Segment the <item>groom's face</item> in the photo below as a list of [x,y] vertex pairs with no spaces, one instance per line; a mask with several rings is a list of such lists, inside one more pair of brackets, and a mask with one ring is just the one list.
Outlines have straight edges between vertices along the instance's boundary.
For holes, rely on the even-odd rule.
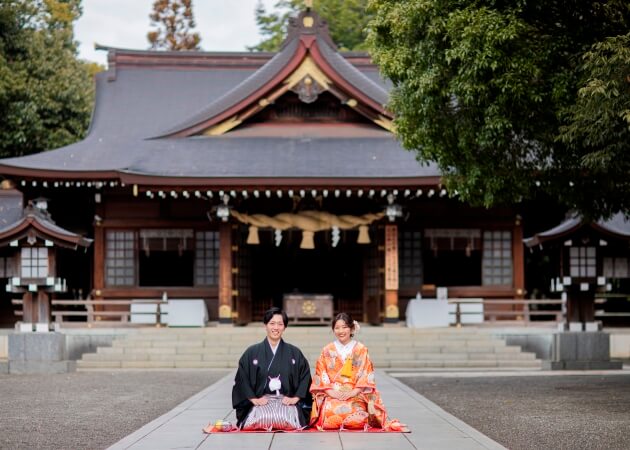
[[283,320],[283,316],[279,314],[274,314],[271,319],[266,325],[266,329],[268,338],[273,341],[276,341],[280,339],[285,329],[285,326]]

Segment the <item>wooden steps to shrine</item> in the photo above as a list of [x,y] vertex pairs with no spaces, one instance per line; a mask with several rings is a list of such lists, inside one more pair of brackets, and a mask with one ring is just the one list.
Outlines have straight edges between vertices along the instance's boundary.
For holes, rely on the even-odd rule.
[[[509,346],[502,340],[484,331],[463,329],[431,329],[423,330],[398,327],[370,327],[364,326],[356,338],[368,346],[374,365],[379,368],[419,369],[432,368],[505,368],[540,369],[541,363],[533,353],[523,352],[519,346]],[[218,327],[191,329],[164,328],[160,329],[142,329],[113,340],[112,347],[98,347],[96,353],[84,354],[77,364],[77,370],[129,368],[143,369],[192,368],[235,368],[242,353],[249,345],[261,341],[265,335],[263,327],[248,326],[240,328]],[[289,327],[284,335],[286,341],[298,346],[313,365],[320,353],[322,347],[334,338],[329,327]]]

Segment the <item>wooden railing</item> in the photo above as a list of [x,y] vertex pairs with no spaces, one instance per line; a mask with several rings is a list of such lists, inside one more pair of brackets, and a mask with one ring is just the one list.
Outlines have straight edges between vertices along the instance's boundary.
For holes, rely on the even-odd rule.
[[[131,299],[111,300],[89,299],[62,300],[52,299],[51,304],[51,314],[53,321],[61,327],[68,327],[77,326],[81,327],[104,326],[160,326],[165,323],[161,306],[165,303],[160,299]],[[148,312],[134,311],[132,315],[153,315],[157,320],[153,323],[134,323],[130,321],[132,305],[156,305],[156,312]],[[22,306],[24,302],[20,299],[12,299],[12,305]],[[18,316],[23,316],[23,310],[17,309],[13,312]],[[110,306],[124,307],[124,309],[114,310]],[[70,320],[70,318],[85,318],[85,320]],[[74,309],[66,309],[70,306]]]
[[[472,312],[462,311],[461,304],[483,304],[483,309],[484,323],[497,324],[501,325],[508,324],[517,323],[521,325],[552,323],[559,323],[563,321],[564,316],[566,309],[565,301],[558,299],[448,299],[448,302],[456,305],[454,325],[458,327],[462,325],[462,316],[469,314],[482,314],[479,312]],[[557,309],[551,310],[532,309],[536,305],[552,305],[557,307]],[[512,307],[509,309],[498,309],[493,307],[505,305]],[[532,317],[551,318],[547,320],[538,320],[532,321]]]
[[[83,326],[160,326],[166,322],[163,317],[165,313],[161,310],[162,300],[158,299],[142,299],[100,300],[96,299],[80,300],[59,300],[51,299],[53,321],[62,327]],[[454,322],[455,326],[461,326],[463,316],[470,314],[479,314],[481,313],[462,311],[461,304],[483,304],[484,324],[498,324],[541,325],[547,323],[559,323],[563,321],[565,307],[561,299],[529,299],[525,300],[515,299],[449,299],[448,302],[456,305]],[[130,322],[131,308],[135,304],[157,304],[156,312],[133,312],[139,315],[148,314],[156,316],[156,322],[149,324],[139,324]],[[555,305],[557,309],[549,310],[535,309],[531,308],[539,305],[544,306]],[[12,299],[12,305],[22,306],[22,299]],[[504,310],[492,308],[496,306],[512,306]],[[17,316],[22,316],[23,312],[20,308],[14,311]],[[112,306],[126,307],[120,310],[112,310]],[[85,318],[85,320],[70,320],[70,318]],[[531,320],[535,317],[549,320]]]
[[626,311],[606,311],[603,306],[610,300],[617,298],[627,300],[629,296],[626,294],[612,294],[608,293],[605,297],[597,297],[595,300],[595,319],[602,319],[621,318],[623,319],[630,318],[630,312]]
[[11,301],[13,306],[17,306],[20,308],[15,308],[14,311],[14,315],[19,317],[23,316],[23,303],[22,299],[12,299]]

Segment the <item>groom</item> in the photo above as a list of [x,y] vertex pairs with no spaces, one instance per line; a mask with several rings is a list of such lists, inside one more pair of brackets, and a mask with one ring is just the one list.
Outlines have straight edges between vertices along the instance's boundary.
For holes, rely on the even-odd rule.
[[269,400],[268,396],[281,395],[283,405],[296,405],[300,426],[307,426],[309,419],[312,399],[309,389],[311,382],[310,368],[308,362],[300,350],[282,339],[282,335],[288,324],[288,318],[285,312],[278,308],[274,307],[265,312],[263,319],[267,335],[263,341],[248,348],[240,358],[232,394],[232,403],[236,413],[238,427],[242,426],[253,407],[266,405]]

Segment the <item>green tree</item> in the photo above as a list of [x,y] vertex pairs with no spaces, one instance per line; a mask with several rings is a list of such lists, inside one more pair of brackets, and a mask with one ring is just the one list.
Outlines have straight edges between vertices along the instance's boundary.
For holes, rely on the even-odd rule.
[[198,33],[193,33],[192,30],[196,27],[193,13],[192,0],[155,0],[153,6],[153,10],[150,15],[151,25],[158,29],[148,32],[147,37],[151,45],[150,49],[161,49],[178,51],[185,50],[199,50],[200,37]]
[[72,143],[83,137],[88,126],[92,109],[93,85],[88,64],[77,59],[76,44],[73,39],[73,23],[80,15],[80,0],[5,0],[0,5],[0,156],[5,157],[22,155],[59,147]]
[[[366,29],[371,17],[366,10],[368,0],[313,0],[313,8],[321,17],[327,21],[332,40],[342,51],[355,50],[366,50],[365,40],[367,35]],[[248,49],[256,51],[277,51],[280,47],[286,36],[289,17],[295,16],[305,8],[303,0],[279,0],[274,6],[274,10],[268,13],[260,1],[255,12],[258,26],[264,39],[258,44]]]
[[628,115],[628,31],[630,24],[630,5],[624,0],[595,1],[489,0],[371,0],[370,8],[375,20],[370,24],[369,45],[373,58],[394,85],[389,106],[395,115],[396,133],[405,148],[415,151],[420,162],[435,161],[444,173],[447,186],[468,202],[487,206],[520,201],[544,192],[588,217],[606,216],[617,210],[630,211]]
[[608,38],[593,45],[591,49],[584,54],[581,70],[582,75],[576,103],[569,112],[568,124],[561,127],[560,140],[570,147],[581,146],[584,150],[581,163],[590,170],[605,172],[615,180],[627,177],[630,173],[630,159],[628,155],[630,139],[630,33]]

